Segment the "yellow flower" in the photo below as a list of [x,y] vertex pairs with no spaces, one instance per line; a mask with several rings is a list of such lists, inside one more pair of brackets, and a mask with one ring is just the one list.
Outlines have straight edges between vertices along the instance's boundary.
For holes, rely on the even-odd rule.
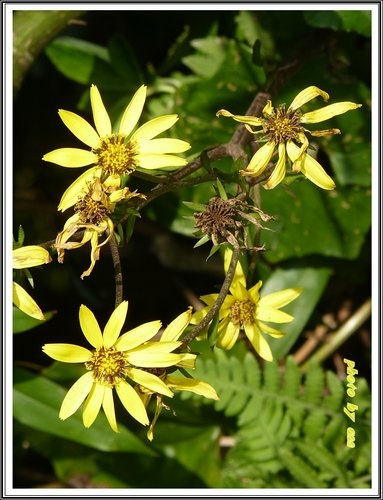
[[[113,213],[116,203],[122,200],[127,200],[132,197],[139,196],[144,196],[137,193],[132,193],[128,188],[118,189],[105,183],[103,185],[98,177],[94,177],[93,183],[89,182],[86,190],[80,198],[76,194],[72,192],[63,201],[68,205],[72,204],[77,196],[77,201],[75,204],[75,214],[67,220],[62,231],[57,235],[54,247],[58,250],[58,260],[61,264],[64,260],[65,250],[79,248],[89,241],[91,245],[91,265],[81,276],[82,279],[86,276],[90,275],[99,257],[101,247],[107,243],[113,235],[114,229],[114,225],[109,215]],[[69,241],[79,230],[83,230],[82,240],[78,241]],[[107,237],[99,244],[99,238],[107,231]]]
[[[275,108],[269,100],[263,110],[263,118],[259,117],[235,115],[224,109],[218,111],[217,116],[230,117],[239,122],[244,123],[248,131],[254,134],[261,133],[267,141],[253,156],[245,170],[239,172],[243,175],[254,177],[261,175],[268,165],[277,150],[278,160],[270,177],[264,186],[267,190],[277,186],[285,177],[287,156],[292,163],[292,171],[296,173],[300,172],[312,182],[323,189],[330,190],[335,189],[335,183],[318,162],[306,152],[309,145],[305,132],[315,136],[339,134],[341,130],[332,128],[326,130],[312,131],[304,128],[304,124],[318,123],[362,106],[351,102],[343,102],[335,103],[313,111],[302,114],[298,108],[320,95],[326,102],[329,98],[329,94],[314,86],[310,86],[300,92],[286,110],[284,105]],[[262,130],[254,131],[252,127],[262,127]]]
[[[227,295],[219,312],[218,336],[216,346],[223,349],[228,350],[233,347],[239,336],[240,331],[243,330],[257,353],[265,360],[272,361],[273,357],[271,350],[263,334],[267,334],[277,338],[283,337],[283,333],[265,323],[279,323],[289,323],[295,318],[280,309],[294,300],[301,294],[302,288],[289,288],[260,297],[259,291],[262,285],[262,280],[247,290],[245,276],[241,265],[238,263],[230,289],[230,293]],[[199,323],[217,299],[218,294],[211,294],[200,297],[207,306],[195,313],[192,319],[192,323]],[[231,250],[225,249],[225,269],[227,273],[231,257]]]
[[113,389],[130,415],[143,425],[148,425],[149,421],[144,403],[126,378],[150,391],[172,397],[173,393],[165,383],[152,371],[176,365],[181,362],[185,355],[172,352],[181,346],[182,342],[172,341],[151,341],[161,327],[161,321],[147,322],[121,335],[120,334],[126,318],[129,302],[124,301],[113,311],[102,333],[94,314],[84,305],[80,306],[79,317],[81,328],[92,349],[70,344],[44,344],[43,351],[49,356],[58,361],[70,363],[84,363],[87,371],[71,387],[63,400],[58,418],[64,420],[74,414],[85,400],[82,414],[84,426],[88,428],[92,425],[102,407],[112,429],[118,433],[114,407]]
[[168,138],[154,138],[171,127],[179,120],[177,114],[166,115],[155,118],[142,125],[133,132],[140,118],[146,99],[147,86],[143,85],[137,90],[124,112],[119,125],[118,132],[113,132],[110,119],[104,105],[100,94],[96,86],[92,85],[90,89],[90,98],[95,128],[80,116],[72,112],[64,110],[59,110],[59,116],[71,132],[81,141],[91,149],[89,150],[74,148],[60,148],[45,154],[43,160],[57,164],[64,167],[75,168],[96,165],[83,174],[80,182],[84,183],[95,175],[100,176],[101,172],[119,179],[121,175],[131,173],[137,169],[152,170],[184,166],[188,161],[175,155],[189,149],[190,145],[186,142],[178,139]]
[[[30,245],[14,249],[12,254],[13,260],[13,269],[24,269],[37,266],[48,263],[52,260],[48,251],[42,247],[35,245]],[[13,282],[13,304],[26,314],[36,319],[43,320],[46,319],[40,308],[31,296],[27,293],[25,289],[15,282]]]
[[[207,398],[217,400],[219,399],[214,388],[207,383],[197,379],[184,377],[179,375],[168,374],[166,368],[159,369],[155,370],[153,366],[152,371],[156,373],[170,390],[187,391],[203,396]],[[174,342],[178,340],[190,322],[192,314],[191,307],[188,310],[181,314],[167,326],[161,335],[159,341],[162,342]],[[153,440],[153,432],[155,424],[163,408],[170,409],[167,405],[163,403],[163,394],[156,393],[156,408],[154,416],[150,424],[147,436],[149,440]],[[175,365],[176,367],[193,369],[195,366],[196,354],[186,353],[182,359]],[[140,385],[136,385],[136,390],[143,402],[146,407],[151,398],[155,393]]]

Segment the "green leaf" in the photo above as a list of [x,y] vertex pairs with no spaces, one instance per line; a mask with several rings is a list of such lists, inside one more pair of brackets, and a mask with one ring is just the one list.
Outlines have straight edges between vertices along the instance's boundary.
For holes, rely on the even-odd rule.
[[101,46],[73,37],[60,37],[53,40],[47,47],[45,51],[47,55],[56,68],[67,77],[77,82],[84,84],[89,84],[95,68],[96,61],[110,62],[107,49]]
[[105,415],[101,412],[92,426],[88,430],[84,426],[79,412],[64,421],[59,420],[58,415],[62,401],[67,391],[59,385],[41,376],[35,375],[16,367],[14,374],[14,394],[13,398],[14,408],[14,418],[20,422],[33,428],[83,444],[102,451],[127,451],[149,455],[156,455],[153,451],[137,438],[135,434],[119,423],[119,433],[114,433],[107,422]]
[[304,13],[304,17],[307,23],[311,26],[321,28],[329,28],[335,30],[354,31],[367,37],[371,36],[371,11],[365,10],[361,11],[353,10],[351,11],[319,11],[321,12],[312,11]]
[[227,41],[220,37],[208,37],[210,38],[196,39],[191,41],[191,46],[197,50],[194,54],[183,57],[182,62],[197,75],[208,78],[212,77],[219,68],[225,58]]
[[326,256],[353,259],[357,257],[365,240],[365,236],[371,225],[371,194],[370,189],[354,186],[340,186],[332,192],[325,192],[304,179],[300,182],[296,181],[291,186],[280,186],[272,190],[262,192],[262,207],[265,212],[274,216],[276,220],[267,224],[273,231],[263,231],[261,238],[267,249],[265,256],[270,262],[278,262],[288,258],[319,254]]
[[[219,465],[220,461],[218,444],[219,428],[215,426],[204,427],[179,423],[164,419],[156,424],[153,444],[157,450],[162,452],[166,456],[175,460],[188,470],[194,473],[204,481],[208,487],[215,487],[220,475]],[[178,438],[171,440],[171,436]]]
[[299,287],[303,288],[301,295],[289,304],[284,307],[283,311],[287,312],[293,316],[294,320],[290,323],[280,325],[280,330],[285,333],[284,337],[277,339],[267,335],[267,340],[276,359],[279,359],[287,355],[301,333],[321,297],[330,276],[331,268],[301,268],[277,269],[270,277],[261,289],[261,295],[264,296],[272,292],[292,287]]
[[56,312],[54,311],[44,312],[45,320],[39,320],[31,317],[23,312],[19,309],[13,305],[13,333],[20,333],[28,331],[44,323],[52,318]]

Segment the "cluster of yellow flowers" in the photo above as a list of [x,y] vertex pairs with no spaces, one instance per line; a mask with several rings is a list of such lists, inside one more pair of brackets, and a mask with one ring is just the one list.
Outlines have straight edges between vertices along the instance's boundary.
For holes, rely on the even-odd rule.
[[[134,130],[141,116],[146,99],[147,87],[143,84],[135,93],[122,116],[117,132],[113,132],[110,118],[97,87],[92,85],[90,91],[90,98],[95,128],[80,116],[70,111],[59,110],[59,116],[71,132],[90,149],[66,148],[57,149],[44,155],[43,160],[57,164],[64,167],[75,168],[93,165],[75,180],[64,193],[57,209],[64,211],[74,205],[75,215],[68,219],[61,233],[57,236],[55,246],[58,250],[59,261],[63,262],[65,250],[79,247],[90,241],[91,245],[91,263],[89,268],[82,274],[82,278],[89,275],[99,257],[100,249],[113,235],[113,223],[110,217],[117,202],[144,195],[131,192],[127,187],[122,188],[122,178],[136,170],[151,170],[177,168],[185,165],[188,161],[175,155],[190,149],[190,144],[182,140],[170,138],[154,138],[171,127],[179,120],[177,115],[165,115],[151,120]],[[79,241],[69,241],[79,230],[83,230],[83,238]],[[99,238],[106,232],[108,236],[99,244]]]
[[[79,309],[80,326],[92,349],[65,343],[43,345],[43,351],[54,360],[70,363],[84,363],[85,371],[66,394],[59,413],[61,420],[70,417],[83,404],[83,424],[90,427],[102,408],[112,429],[117,432],[113,390],[131,416],[143,425],[149,425],[148,438],[153,440],[153,427],[162,409],[167,407],[162,400],[164,396],[173,397],[175,390],[190,391],[211,399],[219,399],[216,390],[205,382],[183,376],[179,369],[194,369],[197,356],[179,339],[189,325],[199,324],[217,300],[218,293],[200,297],[206,306],[193,314],[191,308],[179,315],[163,330],[160,321],[150,321],[120,335],[127,316],[128,302],[124,301],[115,308],[102,332],[94,315],[84,304]],[[62,148],[47,153],[42,159],[62,166],[72,168],[91,166],[70,185],[61,198],[57,210],[64,211],[73,206],[75,212],[67,221],[55,241],[59,262],[63,262],[65,250],[77,248],[90,241],[91,248],[91,264],[81,277],[89,276],[99,258],[100,250],[114,234],[114,223],[111,217],[118,202],[145,195],[131,191],[125,185],[126,177],[137,170],[154,172],[183,167],[188,161],[176,155],[188,150],[191,144],[178,139],[156,137],[176,124],[178,115],[159,116],[136,128],[146,100],[147,88],[143,84],[136,92],[123,113],[116,132],[112,131],[111,122],[97,87],[92,85],[89,93],[95,128],[77,114],[61,109],[59,116],[72,133],[90,149]],[[234,115],[223,109],[217,112],[217,116],[226,116],[244,124],[249,132],[262,135],[260,140],[267,142],[258,149],[240,175],[257,178],[268,167],[273,170],[264,187],[270,190],[282,182],[286,174],[286,163],[290,161],[293,173],[301,173],[319,187],[329,190],[335,188],[335,183],[318,162],[308,152],[309,142],[305,133],[320,136],[341,133],[337,128],[311,132],[302,125],[320,122],[361,106],[350,102],[337,103],[303,114],[298,109],[319,95],[327,102],[329,94],[311,85],[298,94],[286,110],[284,106],[274,107],[269,100],[263,110],[263,117]],[[261,296],[262,281],[248,287],[243,267],[238,262],[229,291],[219,311],[216,347],[230,350],[243,332],[259,356],[268,362],[274,358],[264,334],[281,338],[284,334],[267,323],[281,324],[290,322],[295,318],[280,309],[296,299],[302,292],[301,288],[290,288]],[[237,219],[233,204],[227,200],[216,207],[221,219],[210,228],[207,238],[213,236],[213,244],[218,246],[226,238],[229,243],[242,222]],[[51,262],[49,252],[40,246],[16,248],[13,253],[13,269],[21,269]],[[25,290],[14,282],[13,299],[15,305],[31,316],[43,319],[41,310]],[[146,408],[154,395],[157,409],[150,424]],[[227,246],[224,257],[224,266],[227,274],[233,252]],[[241,203],[239,207],[241,219],[252,220],[246,212],[247,204]],[[224,216],[230,216],[230,232],[226,229]],[[272,162],[276,153],[277,157],[275,167]]]

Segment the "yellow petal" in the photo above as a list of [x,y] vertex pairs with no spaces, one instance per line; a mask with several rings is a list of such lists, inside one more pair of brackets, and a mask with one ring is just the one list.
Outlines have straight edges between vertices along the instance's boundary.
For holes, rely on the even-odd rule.
[[158,332],[161,327],[161,321],[157,320],[156,321],[148,322],[137,327],[129,331],[122,335],[117,340],[114,345],[116,349],[121,351],[125,351],[133,349],[147,341],[153,337]]
[[111,387],[105,386],[103,399],[102,404],[103,409],[109,423],[109,424],[114,432],[119,432],[116,420],[114,404],[113,395],[113,390]]
[[253,156],[245,170],[241,171],[242,176],[243,175],[258,176],[265,170],[269,163],[273,155],[275,148],[275,142],[269,141],[260,148]]
[[103,337],[98,323],[94,315],[91,310],[84,305],[80,305],[79,314],[80,325],[84,335],[90,344],[95,348],[99,348],[103,347]]
[[253,286],[248,290],[248,292],[250,296],[252,301],[256,304],[258,303],[260,297],[259,296],[259,291],[263,284],[264,283],[260,280]]
[[62,196],[60,202],[58,206],[58,210],[63,212],[75,204],[87,191],[87,185],[94,180],[95,177],[99,178],[101,175],[102,169],[98,167],[92,167],[79,176],[65,191]]
[[110,317],[104,329],[103,338],[103,345],[106,349],[112,347],[115,343],[118,337],[125,322],[128,308],[128,301],[122,301],[119,305],[113,312]]
[[178,365],[176,366],[190,369],[194,369],[195,367],[196,360],[197,356],[196,354],[188,353],[183,353],[182,356],[182,360],[176,364]]
[[304,154],[302,160],[301,166],[301,170],[302,174],[306,176],[309,180],[319,187],[326,190],[331,190],[336,187],[335,183],[331,177],[327,174],[319,163],[313,158],[309,154]]
[[177,153],[181,153],[186,151],[191,148],[190,144],[184,141],[178,139],[166,138],[157,138],[145,142],[141,142],[139,147],[140,153],[152,153],[156,154]]
[[67,127],[77,138],[88,146],[92,148],[96,148],[99,143],[99,137],[97,133],[93,127],[84,119],[80,116],[72,112],[64,110],[59,110],[59,115],[62,120]]
[[278,154],[279,156],[278,161],[271,175],[267,181],[264,185],[264,189],[272,189],[282,182],[285,176],[286,172],[286,148],[284,143],[280,143],[278,147]]
[[27,268],[49,263],[52,260],[48,251],[44,248],[38,245],[29,245],[13,250],[12,255],[13,264],[12,265],[13,269],[20,269]]
[[239,122],[253,126],[261,126],[263,122],[264,121],[260,118],[252,116],[240,115],[234,115],[228,111],[224,109],[220,109],[216,114],[217,117],[223,116],[226,117],[230,117]]
[[[335,184],[331,177],[327,174],[319,163],[313,158],[307,154],[303,154],[300,160],[301,172],[312,182],[323,189],[330,190],[335,189]],[[287,153],[289,157],[293,162],[299,158],[300,149],[290,141],[287,144]]]
[[275,338],[282,338],[285,334],[282,332],[276,329],[271,327],[260,321],[258,321],[258,324],[259,328],[262,332],[267,334]]
[[135,368],[127,369],[127,373],[128,377],[138,384],[155,393],[159,393],[173,398],[173,393],[161,379],[157,376],[153,374]]
[[255,350],[261,357],[267,361],[273,361],[273,356],[270,347],[266,340],[263,336],[259,331],[256,325],[245,325],[245,333],[252,345]]
[[86,166],[97,162],[97,155],[96,155],[90,151],[88,151],[76,148],[61,148],[52,151],[44,155],[42,159],[49,162],[65,167],[70,168],[78,168]]
[[261,306],[258,304],[256,315],[257,319],[263,321],[278,323],[285,323],[290,322],[295,318],[287,313],[278,309],[274,308]]
[[85,363],[91,359],[92,355],[91,351],[81,346],[71,344],[61,343],[56,343],[52,344],[45,344],[42,348],[43,352],[52,358],[58,361],[70,363]]
[[311,100],[319,96],[321,96],[326,102],[329,98],[329,94],[315,86],[309,86],[303,90],[295,97],[293,101],[290,105],[288,109],[291,110],[295,110],[299,108]]
[[37,304],[27,292],[17,283],[13,281],[13,304],[22,311],[26,314],[36,319],[40,320],[44,320],[45,318],[40,308]]
[[182,355],[178,354],[157,352],[140,351],[138,352],[130,352],[126,354],[126,358],[129,363],[135,366],[146,368],[165,367],[174,366],[182,360]]
[[273,114],[274,112],[274,108],[271,100],[267,100],[267,102],[262,111],[263,114],[269,116]]
[[190,308],[181,314],[177,317],[168,325],[164,331],[161,336],[161,341],[174,341],[178,340],[181,335],[190,322],[191,317],[192,313],[192,309]]
[[289,288],[285,289],[271,293],[261,298],[259,302],[259,307],[264,307],[262,306],[269,307],[280,308],[288,304],[297,298],[302,292],[302,288]]
[[302,123],[316,123],[324,121],[336,116],[358,108],[362,106],[361,104],[357,104],[350,102],[339,102],[324,107],[317,110],[306,113],[301,116],[300,121]]
[[91,236],[90,240],[91,244],[91,254],[90,252],[91,259],[91,263],[88,269],[83,272],[79,278],[84,279],[84,277],[89,276],[94,268],[95,265],[97,260],[99,260],[100,251],[100,247],[98,244],[98,239],[99,235],[98,232],[92,229],[88,229],[85,231],[91,231]]
[[143,84],[136,92],[125,110],[120,123],[119,129],[119,133],[128,136],[132,131],[136,125],[140,117],[145,103],[146,97],[147,87]]
[[93,385],[94,381],[93,377],[92,372],[88,371],[77,380],[72,386],[67,393],[62,403],[59,415],[60,419],[64,420],[74,414],[88,395]]
[[190,378],[184,378],[169,375],[165,378],[167,383],[171,388],[178,390],[183,390],[191,392],[205,397],[211,399],[218,400],[219,398],[214,388],[209,384],[205,382],[198,380]]
[[137,129],[132,136],[132,140],[138,141],[138,143],[147,141],[153,138],[164,131],[168,129],[175,124],[178,119],[178,115],[174,114],[170,115],[164,115],[153,119],[147,122]]
[[137,159],[140,167],[144,169],[153,170],[160,168],[169,167],[180,167],[185,166],[188,162],[184,159],[173,155],[157,154],[149,154],[141,153],[137,155]]
[[96,418],[101,408],[104,396],[105,386],[101,384],[94,383],[88,396],[85,402],[82,416],[83,418],[83,423],[86,428],[88,428],[92,425]]
[[110,119],[108,114],[103,103],[102,99],[97,87],[94,85],[92,85],[90,91],[90,96],[92,111],[96,129],[100,137],[105,137],[111,135],[112,129]]
[[226,319],[225,321],[220,324],[219,329],[219,335],[216,343],[217,347],[222,349],[227,350],[231,349],[234,345],[238,338],[239,332],[240,330],[239,325],[235,325]]
[[122,380],[115,388],[118,396],[126,409],[130,414],[134,418],[143,425],[148,425],[149,421],[145,407],[142,401],[136,392],[129,384]]

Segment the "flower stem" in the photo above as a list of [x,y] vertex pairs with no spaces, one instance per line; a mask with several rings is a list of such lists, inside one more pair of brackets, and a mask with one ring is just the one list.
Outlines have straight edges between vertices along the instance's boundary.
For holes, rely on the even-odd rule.
[[307,371],[310,362],[314,361],[319,362],[323,361],[336,351],[336,349],[346,341],[371,315],[371,299],[369,298],[357,309],[351,317],[347,319],[344,323],[333,335],[330,340],[313,354],[301,367],[302,371]]
[[226,276],[219,293],[217,298],[215,302],[204,318],[203,318],[199,324],[195,326],[191,332],[183,338],[183,344],[180,349],[185,345],[192,341],[199,333],[203,331],[205,327],[209,324],[222,305],[229,291],[235,272],[236,268],[240,255],[240,250],[239,246],[234,246],[232,255],[229,267]]
[[120,256],[115,234],[110,238],[109,243],[113,262],[115,277],[115,286],[116,290],[115,301],[115,308],[117,308],[121,303],[123,299],[123,280],[121,262]]

